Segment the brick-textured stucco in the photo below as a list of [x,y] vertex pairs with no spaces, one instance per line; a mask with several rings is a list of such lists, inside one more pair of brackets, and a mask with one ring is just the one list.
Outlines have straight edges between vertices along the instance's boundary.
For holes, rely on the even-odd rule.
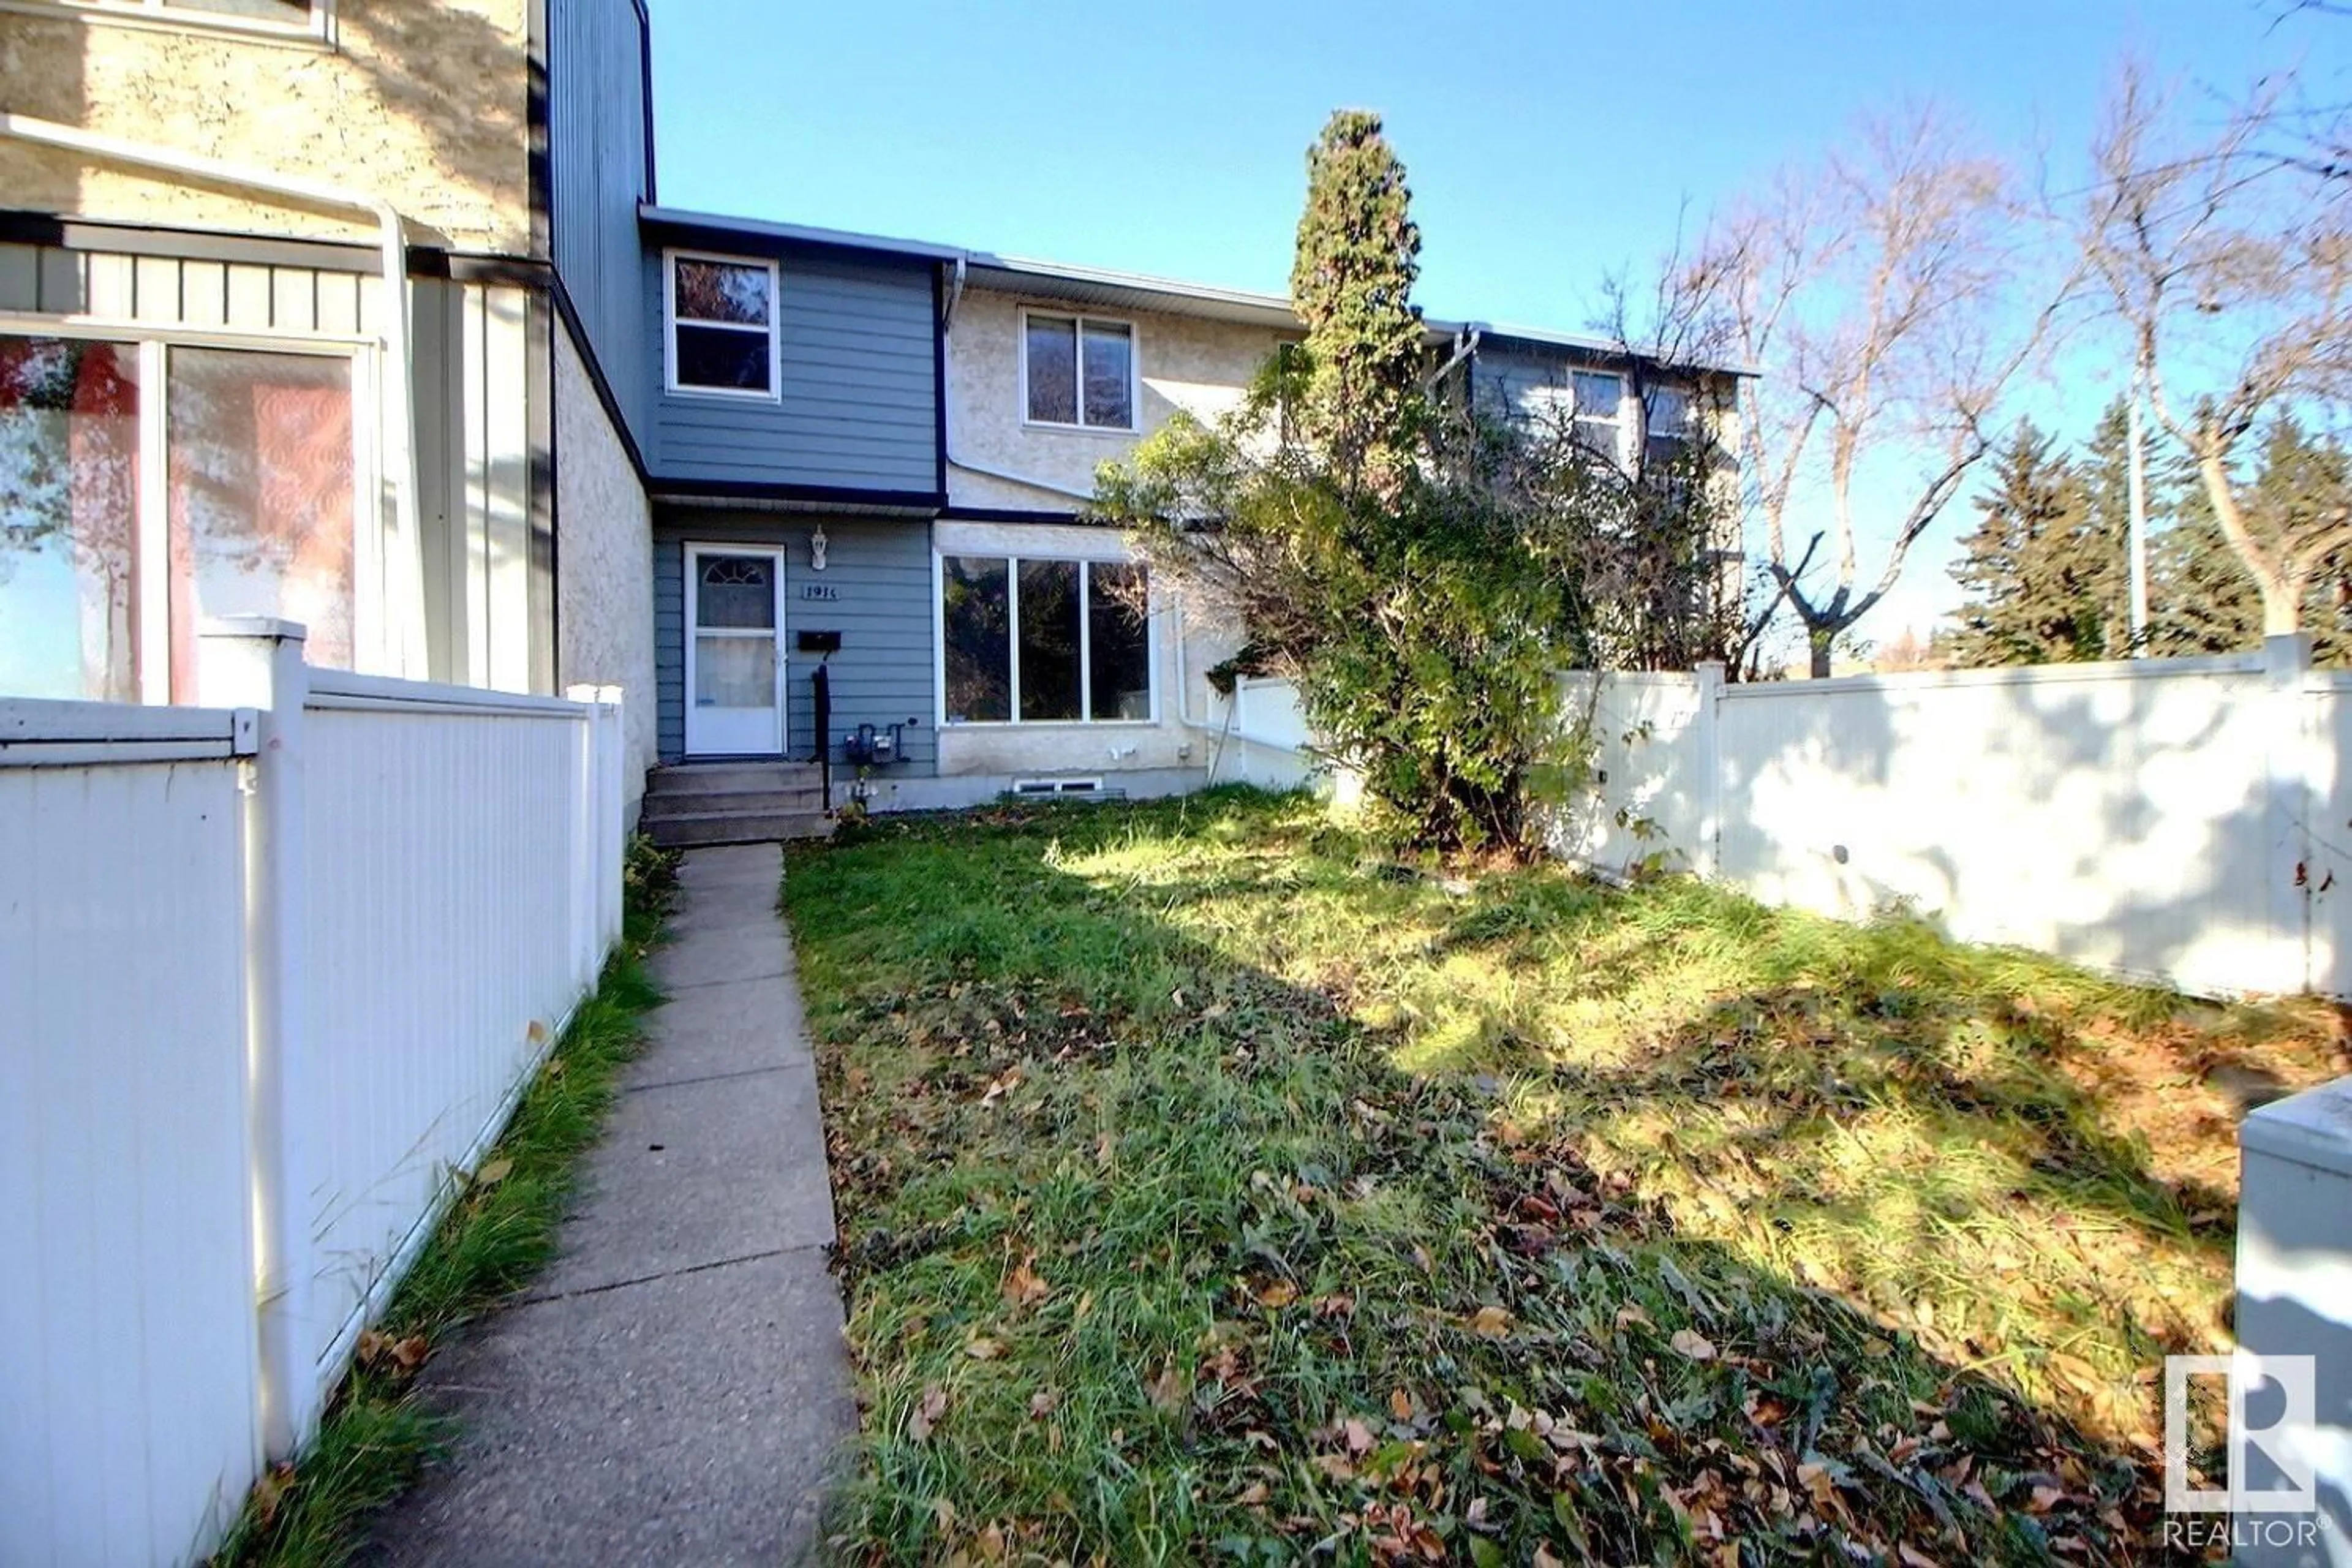
[[[1067,314],[1070,306],[974,289],[959,301],[947,347],[950,455],[956,459],[1090,493],[1097,465],[1129,452],[1140,436],[1025,426],[1019,367],[1019,313],[1024,305]],[[1281,340],[1268,329],[1186,317],[1106,310],[1087,312],[1134,323],[1140,375],[1139,434],[1158,429],[1180,407],[1209,422],[1237,405],[1247,385]],[[1012,483],[951,468],[949,492],[956,505],[1065,510],[1072,499],[1046,489]]]
[[651,514],[648,501],[567,330],[559,321],[553,336],[556,450],[558,671],[560,684],[616,685],[623,688],[632,809],[646,770],[656,762],[656,709]]
[[[525,0],[343,0],[335,44],[238,37],[215,30],[140,26],[94,16],[0,13],[0,104],[11,111],[280,174],[328,180],[381,195],[414,222],[456,247],[520,255],[530,249],[526,132],[528,36]],[[366,237],[373,232],[363,216],[264,201],[154,172],[0,140],[0,188],[6,206],[151,224],[323,237]]]

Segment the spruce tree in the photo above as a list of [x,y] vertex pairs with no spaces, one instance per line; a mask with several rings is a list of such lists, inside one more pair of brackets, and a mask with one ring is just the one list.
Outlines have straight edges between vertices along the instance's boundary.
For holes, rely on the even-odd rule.
[[2123,570],[2120,536],[2092,513],[2083,479],[2057,447],[2054,437],[2024,420],[1996,452],[1992,488],[1977,500],[1980,522],[1963,541],[1963,555],[1951,571],[1969,596],[1957,613],[1958,626],[1951,641],[1951,656],[1963,667],[2093,659],[2121,654],[2126,637],[2116,610],[2117,579]]
[[1391,497],[1406,474],[1422,415],[1419,384],[1424,355],[1420,313],[1410,299],[1418,272],[1419,228],[1412,220],[1404,168],[1385,138],[1379,115],[1364,110],[1336,110],[1308,153],[1308,189],[1297,232],[1291,289],[1294,306],[1308,331],[1304,348],[1306,384],[1298,432],[1318,448],[1341,483]]

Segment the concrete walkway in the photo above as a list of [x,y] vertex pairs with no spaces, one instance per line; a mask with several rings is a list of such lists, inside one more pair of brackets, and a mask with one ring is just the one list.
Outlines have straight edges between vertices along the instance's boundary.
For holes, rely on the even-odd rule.
[[374,1531],[375,1561],[397,1565],[782,1563],[814,1554],[831,1460],[856,1423],[838,1295],[824,1254],[835,1233],[815,1079],[789,942],[777,910],[780,850],[769,845],[698,849],[686,856],[669,943],[652,961],[669,1001],[651,1016],[648,1049],[628,1070],[604,1142],[589,1159],[580,1204],[563,1229],[563,1252],[519,1304],[489,1316],[434,1356],[424,1377],[424,1396],[463,1424],[452,1454]]

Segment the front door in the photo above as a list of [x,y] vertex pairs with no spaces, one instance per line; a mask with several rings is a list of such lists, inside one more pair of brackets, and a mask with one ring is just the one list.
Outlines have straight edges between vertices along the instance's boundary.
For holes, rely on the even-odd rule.
[[781,549],[730,545],[689,544],[685,547],[686,605],[686,752],[690,755],[781,755],[785,749],[784,677],[781,606],[783,556]]

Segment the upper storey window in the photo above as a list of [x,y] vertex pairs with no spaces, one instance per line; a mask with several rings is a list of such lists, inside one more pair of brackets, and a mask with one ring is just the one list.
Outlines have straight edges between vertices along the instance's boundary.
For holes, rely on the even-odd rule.
[[778,397],[779,341],[777,322],[778,268],[772,261],[674,252],[667,255],[667,385],[671,391],[771,399]]
[[1574,433],[1579,440],[1605,456],[1615,458],[1620,448],[1623,380],[1614,373],[1576,371],[1572,376]]
[[44,8],[83,12],[100,16],[142,19],[162,23],[216,26],[257,32],[325,37],[331,28],[332,0],[37,0]]
[[1084,316],[1023,312],[1022,352],[1024,417],[1029,423],[1125,432],[1135,429],[1136,362],[1134,328],[1129,323]]

